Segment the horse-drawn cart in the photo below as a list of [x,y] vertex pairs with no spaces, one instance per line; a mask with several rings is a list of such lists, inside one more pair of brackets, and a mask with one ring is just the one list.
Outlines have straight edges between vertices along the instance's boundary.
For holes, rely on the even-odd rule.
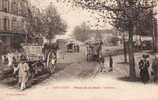
[[57,59],[56,55],[57,49],[53,47],[55,46],[53,45],[45,45],[44,47],[41,45],[34,45],[30,44],[32,45],[25,44],[27,45],[23,45],[24,52],[24,56],[27,58],[27,62],[29,65],[31,70],[30,71],[33,76],[35,76],[39,74],[41,74],[45,72],[54,73],[55,71],[56,57]]
[[104,44],[100,41],[96,41],[94,42],[88,42],[87,45],[87,61],[91,60],[96,61],[98,60],[100,54],[101,56],[102,54],[102,44]]

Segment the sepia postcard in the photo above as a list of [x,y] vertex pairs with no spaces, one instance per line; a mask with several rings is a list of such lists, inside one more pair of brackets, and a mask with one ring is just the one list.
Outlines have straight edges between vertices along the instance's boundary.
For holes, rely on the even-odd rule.
[[157,4],[158,0],[0,0],[0,100],[158,100],[158,6]]

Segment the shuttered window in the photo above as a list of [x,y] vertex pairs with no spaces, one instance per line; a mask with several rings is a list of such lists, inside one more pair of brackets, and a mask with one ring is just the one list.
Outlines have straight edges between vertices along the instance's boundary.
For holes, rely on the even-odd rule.
[[0,0],[0,11],[2,11],[3,10],[2,5],[2,0]]
[[8,17],[5,17],[3,21],[4,32],[5,31],[9,31],[10,29],[10,22]]
[[12,28],[12,31],[15,32],[16,30],[17,23],[17,19],[14,17],[12,20],[12,26],[11,24]]
[[2,0],[2,10],[6,12],[9,12],[9,0]]
[[3,30],[3,20],[4,19],[0,18],[0,30]]
[[10,11],[14,14],[18,14],[18,2],[17,2],[14,0],[12,0],[11,6],[11,10],[13,11]]

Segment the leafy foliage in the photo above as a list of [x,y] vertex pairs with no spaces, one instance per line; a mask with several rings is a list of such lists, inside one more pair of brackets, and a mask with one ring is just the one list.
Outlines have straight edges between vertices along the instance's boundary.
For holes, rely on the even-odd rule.
[[33,6],[29,9],[27,10],[29,10],[29,14],[27,18],[28,22],[29,22],[28,27],[29,32],[28,33],[28,40],[31,42],[37,38],[41,36],[45,36],[46,38],[50,40],[54,38],[55,38],[56,35],[60,35],[64,34],[67,28],[67,27],[66,23],[62,20],[55,7],[51,2],[50,4],[47,8],[42,10]]
[[[153,14],[152,11],[153,7],[157,4],[153,1],[155,0],[73,0],[73,3],[72,0],[61,0],[61,1],[69,3],[71,3],[72,6],[76,6],[81,7],[90,11],[92,11],[99,12],[101,17],[102,15],[104,19],[109,18],[110,20],[110,24],[118,29],[118,30],[123,31],[129,31],[129,24],[130,26],[132,22],[135,32],[139,32],[134,34],[141,34],[148,33],[150,34],[152,32],[146,32],[144,31],[151,30],[152,27],[151,22]],[[147,29],[148,30],[143,30],[143,29]],[[150,18],[150,20],[147,19]],[[151,27],[146,27],[149,26]]]
[[76,26],[73,33],[73,37],[77,40],[83,42],[89,39],[90,35],[89,37],[90,33],[89,30],[91,29],[87,26],[86,25],[84,22],[81,26]]

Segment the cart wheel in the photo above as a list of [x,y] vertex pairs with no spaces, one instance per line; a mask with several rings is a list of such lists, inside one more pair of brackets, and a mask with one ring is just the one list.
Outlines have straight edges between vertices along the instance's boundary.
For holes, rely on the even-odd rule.
[[51,74],[55,72],[55,62],[53,63],[52,64],[53,56],[56,56],[52,53],[54,52],[50,52],[48,53],[47,62],[47,66],[48,70]]

